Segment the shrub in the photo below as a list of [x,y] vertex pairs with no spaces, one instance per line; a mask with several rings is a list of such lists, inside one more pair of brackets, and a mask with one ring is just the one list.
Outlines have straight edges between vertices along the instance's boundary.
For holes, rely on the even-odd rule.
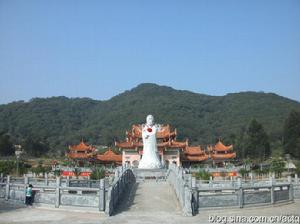
[[199,171],[195,173],[195,177],[198,179],[205,180],[209,180],[211,175],[209,172],[205,171]]
[[92,172],[90,176],[90,179],[94,180],[98,180],[104,178],[105,176],[105,169],[101,167],[99,168],[95,168]]
[[244,177],[249,174],[249,171],[247,169],[243,168],[242,167],[239,171],[239,172],[242,176],[243,177]]
[[274,172],[276,176],[279,176],[280,177],[282,172],[284,171],[285,167],[285,163],[283,159],[278,157],[279,158],[273,158],[270,165],[271,165],[270,167],[270,171]]
[[3,173],[5,175],[11,174],[14,169],[15,171],[16,165],[15,161],[0,161],[0,173]]

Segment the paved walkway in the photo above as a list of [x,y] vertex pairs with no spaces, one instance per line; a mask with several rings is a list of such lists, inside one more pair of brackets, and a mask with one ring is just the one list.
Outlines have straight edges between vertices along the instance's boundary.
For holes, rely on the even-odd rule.
[[209,223],[209,216],[217,215],[221,217],[236,216],[268,216],[291,215],[296,215],[300,216],[300,201],[289,204],[270,207],[247,208],[239,209],[232,209],[203,211],[195,217],[186,217],[182,216],[181,209],[172,189],[167,182],[162,182],[149,181],[138,183],[124,196],[123,201],[117,210],[115,215],[111,217],[107,217],[102,213],[94,213],[69,211],[52,208],[28,208],[19,204],[9,204],[0,199],[0,223],[29,224],[78,224],[88,223],[93,224],[120,224],[125,224],[129,223],[136,224],[148,224],[153,223],[157,224],[172,223],[181,223],[185,224],[194,223]]
[[145,213],[154,214],[152,213],[162,212],[176,214],[181,214],[181,209],[174,192],[172,188],[168,182],[156,182],[157,181],[153,180],[137,183],[133,186],[132,190],[125,195],[122,201],[124,201],[120,205],[115,214],[132,215],[138,215],[142,210],[145,215]]

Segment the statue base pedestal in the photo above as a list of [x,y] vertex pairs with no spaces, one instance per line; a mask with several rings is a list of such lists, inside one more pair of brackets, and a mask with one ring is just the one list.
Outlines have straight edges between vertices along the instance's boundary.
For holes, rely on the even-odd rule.
[[162,168],[152,169],[145,169],[137,168],[139,169],[134,169],[133,171],[135,175],[137,182],[148,180],[157,180],[155,181],[161,180],[165,180],[166,176],[166,172],[167,170]]

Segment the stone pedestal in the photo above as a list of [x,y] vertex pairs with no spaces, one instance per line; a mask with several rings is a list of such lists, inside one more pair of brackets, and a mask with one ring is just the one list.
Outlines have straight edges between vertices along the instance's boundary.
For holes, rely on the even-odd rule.
[[164,169],[142,169],[138,168],[140,169],[134,169],[133,171],[136,178],[137,182],[139,181],[154,180],[158,181],[161,180],[165,180],[166,176],[166,170]]

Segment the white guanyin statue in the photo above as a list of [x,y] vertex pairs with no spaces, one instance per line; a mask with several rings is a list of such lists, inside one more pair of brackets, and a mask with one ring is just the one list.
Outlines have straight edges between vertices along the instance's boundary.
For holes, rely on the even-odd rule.
[[161,164],[158,156],[157,147],[156,134],[159,128],[159,125],[154,124],[154,118],[152,115],[148,115],[146,119],[146,124],[143,124],[142,127],[143,150],[143,155],[141,160],[140,160],[138,168],[145,169],[150,169],[161,168]]

